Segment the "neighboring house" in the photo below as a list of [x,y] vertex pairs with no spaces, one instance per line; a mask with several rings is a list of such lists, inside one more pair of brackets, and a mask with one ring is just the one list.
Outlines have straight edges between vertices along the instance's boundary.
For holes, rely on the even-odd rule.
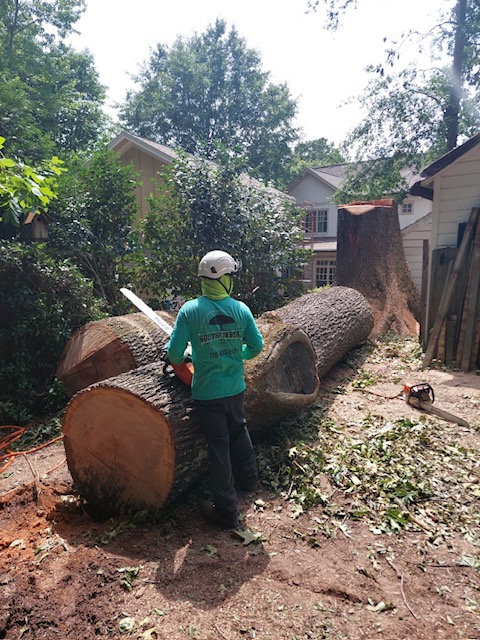
[[[337,223],[338,209],[332,198],[341,185],[351,165],[345,164],[305,169],[297,180],[289,186],[288,193],[295,198],[297,205],[306,210],[304,246],[314,251],[312,263],[305,269],[305,278],[309,287],[317,287],[333,283],[335,274],[337,242]],[[417,221],[425,217],[431,210],[431,201],[417,195],[409,195],[399,206],[399,227],[406,232]],[[407,260],[415,282],[420,289],[421,277],[422,252],[410,238],[411,232],[407,233],[408,241],[402,231]],[[408,176],[409,184],[414,184],[414,176]]]
[[[171,148],[124,131],[117,136],[109,145],[109,149],[118,153],[123,164],[132,164],[140,176],[141,184],[136,187],[135,194],[140,210],[139,217],[143,219],[149,210],[148,197],[155,192],[155,186],[164,167],[171,164],[177,156],[176,152]],[[250,184],[267,191],[279,197],[295,201],[286,194],[264,184],[245,174],[241,174],[241,180],[246,184]]]
[[428,262],[428,281],[425,296],[426,303],[425,324],[427,328],[431,328],[435,320],[435,310],[432,301],[432,293],[434,286],[443,288],[445,282],[435,283],[433,257],[442,249],[449,251],[459,246],[464,228],[470,216],[472,208],[480,207],[480,132],[421,171],[421,179],[412,186],[410,193],[415,196],[419,194],[432,200],[431,234],[429,239]]
[[140,212],[139,217],[144,218],[149,209],[147,198],[155,191],[155,181],[158,180],[158,175],[162,168],[172,163],[176,156],[175,151],[168,147],[145,139],[126,132],[122,132],[109,144],[109,148],[119,154],[123,164],[132,164],[138,173],[141,179],[141,184],[135,188],[135,193]]
[[402,229],[402,235],[405,257],[410,269],[413,281],[421,293],[424,259],[424,245],[430,241],[432,222],[432,213],[430,212]]

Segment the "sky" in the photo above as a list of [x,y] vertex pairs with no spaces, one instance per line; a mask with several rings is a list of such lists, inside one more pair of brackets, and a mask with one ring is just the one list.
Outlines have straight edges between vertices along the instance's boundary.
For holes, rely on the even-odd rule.
[[[179,35],[188,38],[195,33],[201,34],[218,18],[224,19],[229,27],[235,26],[239,35],[245,39],[247,47],[256,49],[261,56],[263,70],[270,73],[270,81],[276,84],[287,83],[292,97],[297,100],[298,110],[295,125],[301,128],[305,141],[322,137],[337,145],[343,141],[351,128],[360,122],[362,114],[354,100],[363,91],[369,80],[364,67],[385,61],[384,37],[397,39],[404,30],[412,27],[424,33],[434,24],[439,8],[448,9],[454,0],[359,0],[359,8],[347,12],[338,30],[333,33],[324,29],[325,13],[320,9],[314,13],[307,13],[307,0],[174,0],[167,3],[157,0],[88,0],[86,11],[75,25],[79,35],[72,38],[71,43],[76,49],[87,49],[93,54],[100,81],[107,86],[109,113],[115,115],[113,104],[124,101],[126,90],[135,86],[131,77],[150,56],[150,52],[159,42],[169,47]],[[402,48],[402,61],[418,56],[418,46]]]

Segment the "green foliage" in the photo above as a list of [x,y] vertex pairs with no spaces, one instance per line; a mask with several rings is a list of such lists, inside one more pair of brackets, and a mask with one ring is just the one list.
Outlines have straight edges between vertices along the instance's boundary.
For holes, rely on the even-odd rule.
[[[407,404],[394,399],[396,418],[389,421],[384,418],[382,406],[360,400],[356,420],[351,415],[337,421],[325,415],[339,389],[324,389],[324,396],[306,415],[279,425],[257,449],[262,482],[284,498],[294,519],[315,505],[321,505],[308,520],[303,522],[305,533],[295,532],[311,546],[318,546],[317,534],[332,536],[340,529],[344,535],[349,536],[348,525],[353,520],[365,520],[375,534],[395,534],[404,529],[422,528],[433,542],[440,536],[448,536],[447,527],[468,537],[478,526],[478,504],[471,496],[480,495],[479,480],[471,474],[478,458],[477,450],[458,444],[458,431],[446,422],[419,414],[417,419],[412,419],[410,409],[402,410]],[[395,336],[390,336],[377,343],[362,345],[350,366],[356,369],[360,355],[364,366],[350,382],[355,389],[371,386],[374,375],[367,372],[372,368],[380,371],[388,358],[391,379],[398,381],[421,370],[421,356],[416,338],[402,340]],[[379,413],[371,413],[367,407],[375,407]],[[474,435],[474,425],[469,435]]]
[[[443,9],[426,35],[417,32],[414,27],[399,35],[398,41],[386,41],[385,62],[367,67],[372,77],[358,101],[366,117],[353,129],[345,143],[351,157],[358,161],[369,161],[360,171],[354,170],[335,200],[345,202],[354,199],[372,199],[392,195],[402,201],[408,182],[407,169],[415,175],[423,167],[478,132],[480,123],[479,95],[480,87],[479,61],[480,57],[480,6],[477,0],[458,0]],[[327,10],[327,27],[338,28],[341,15],[350,6],[355,9],[358,0],[312,0],[307,4],[314,9],[324,5]],[[409,65],[403,64],[403,49],[413,45],[423,54],[430,48],[430,60],[423,66],[416,62]]]
[[410,155],[407,159],[401,152],[393,152],[393,155],[358,163],[352,163],[347,167],[343,181],[340,187],[335,193],[333,199],[338,204],[342,204],[360,200],[373,200],[388,197],[395,198],[397,202],[402,202],[407,195],[409,186],[408,181],[412,176],[415,169],[419,170],[420,162],[420,156],[414,160]]
[[307,5],[310,10],[316,11],[319,6],[324,6],[326,10],[326,19],[325,28],[335,30],[339,27],[341,15],[347,10],[351,4],[354,8],[357,4],[357,0],[307,0]]
[[262,178],[285,184],[288,180],[288,167],[291,155],[291,145],[299,137],[292,121],[296,114],[296,105],[285,84],[275,85],[269,82],[269,74],[262,70],[260,56],[255,50],[247,48],[246,43],[233,28],[228,32],[224,21],[218,20],[201,35],[195,34],[189,39],[178,37],[171,48],[158,44],[136,78],[140,89],[128,92],[126,101],[120,112],[120,119],[126,128],[146,138],[215,160],[222,146],[243,160],[249,168]]
[[119,290],[129,278],[128,263],[135,248],[133,225],[137,215],[137,205],[134,191],[137,184],[137,177],[132,167],[123,165],[117,155],[103,147],[87,159],[78,156],[73,158],[68,172],[62,179],[58,198],[50,210],[54,220],[49,229],[49,247],[59,255],[72,260],[86,277],[94,282],[94,291],[107,302],[109,311],[113,314],[125,311],[125,302]]
[[227,251],[243,262],[242,273],[235,286],[235,294],[243,300],[257,313],[280,306],[289,298],[300,294],[301,283],[288,275],[301,268],[306,254],[298,248],[301,215],[283,193],[268,188],[238,172],[235,163],[227,159],[217,166],[205,160],[184,157],[179,159],[165,171],[156,196],[151,199],[151,210],[141,228],[142,242],[146,250],[138,284],[141,289],[152,292],[158,297],[163,297],[170,293],[187,298],[197,296],[201,287],[197,275],[198,262],[207,251],[219,248]]
[[[11,449],[14,451],[27,451],[44,443],[49,442],[61,435],[61,418],[57,415],[37,422],[32,426],[28,427],[17,441],[12,444]],[[65,403],[65,395],[64,391],[60,389],[61,385],[58,381],[54,381],[54,386],[49,390],[49,394],[56,397],[54,402],[50,406],[53,411],[61,404]]]
[[0,130],[8,141],[8,154],[37,165],[44,158],[70,150],[87,149],[97,140],[105,125],[105,117],[101,108],[105,98],[105,89],[99,82],[92,55],[87,52],[78,52],[66,44],[66,38],[72,33],[74,23],[78,20],[86,5],[85,0],[5,0],[0,6]]
[[290,180],[293,181],[306,168],[342,164],[346,161],[340,150],[326,140],[326,138],[320,138],[315,140],[298,143],[295,147],[291,167],[291,176]]
[[[19,232],[19,226],[26,212],[33,210],[39,212],[46,211],[51,200],[57,197],[56,190],[58,177],[66,170],[62,167],[62,161],[55,157],[43,162],[41,169],[37,170],[23,163],[4,156],[0,151],[0,224],[9,226],[9,236]],[[0,150],[3,148],[6,139],[0,136]]]
[[[360,100],[360,105],[368,115],[353,131],[347,144],[354,146],[359,160],[363,157],[378,158],[395,154],[404,158],[406,162],[419,166],[423,162],[432,160],[448,150],[446,133],[447,129],[444,115],[448,105],[450,80],[448,69],[436,69],[425,72],[410,65],[396,74],[376,75],[377,68],[369,67],[372,79]],[[472,92],[464,91],[461,104],[459,135],[464,138],[475,134],[478,128],[480,112]],[[368,139],[368,148],[364,145]]]
[[92,288],[68,261],[53,261],[41,246],[26,246],[16,243],[2,241],[0,245],[0,351],[2,355],[0,363],[0,423],[13,423],[26,424],[31,414],[39,416],[58,407],[65,399],[55,383],[55,370],[63,348],[73,332],[87,322],[101,316],[98,304],[93,295]]

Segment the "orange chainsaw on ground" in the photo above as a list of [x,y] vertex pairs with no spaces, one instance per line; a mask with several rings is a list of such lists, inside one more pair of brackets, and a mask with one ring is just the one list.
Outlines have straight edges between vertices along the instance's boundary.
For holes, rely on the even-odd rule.
[[[121,288],[120,291],[124,295],[141,311],[161,329],[169,336],[172,334],[172,327],[152,309],[135,294],[127,288]],[[168,375],[170,368],[178,378],[187,385],[191,387],[193,376],[193,366],[192,362],[187,360],[178,365],[171,363],[167,358],[163,371]]]

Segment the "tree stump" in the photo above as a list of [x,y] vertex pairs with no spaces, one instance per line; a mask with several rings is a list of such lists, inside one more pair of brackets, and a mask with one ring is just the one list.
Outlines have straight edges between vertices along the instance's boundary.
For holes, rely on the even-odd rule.
[[[77,393],[67,407],[62,426],[68,467],[80,495],[103,514],[158,509],[184,491],[207,469],[207,447],[196,420],[196,415],[189,388],[178,380],[164,375],[162,362],[144,366],[98,383]],[[248,385],[246,396],[247,419],[250,431],[264,429],[286,415],[297,413],[317,397],[319,385],[315,364],[315,354],[306,333],[275,318],[261,318],[258,323],[265,341],[265,347],[260,360],[252,367],[246,363]]]
[[374,315],[374,325],[371,336],[376,339],[390,330],[402,337],[409,335],[418,335],[420,312],[420,298],[405,258],[398,216],[397,203],[391,199],[377,201],[354,203],[340,206],[338,210],[336,282],[339,286],[350,287],[360,292],[368,301],[372,307]]
[[353,348],[363,344],[374,327],[374,318],[371,306],[362,294],[351,288],[336,286],[307,294],[277,310],[277,314],[286,322],[302,327],[309,336],[316,354],[317,362],[317,374],[321,379],[328,370]]

